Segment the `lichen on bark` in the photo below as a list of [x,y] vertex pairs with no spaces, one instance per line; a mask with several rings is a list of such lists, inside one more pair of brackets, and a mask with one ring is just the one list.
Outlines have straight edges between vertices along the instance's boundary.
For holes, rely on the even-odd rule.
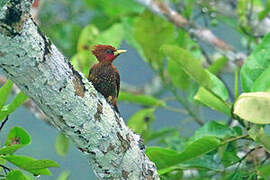
[[82,151],[91,164],[94,171],[99,179],[159,179],[155,165],[149,160],[140,144],[141,140],[139,136],[133,133],[125,124],[123,120],[111,107],[106,101],[103,96],[96,91],[90,82],[80,73],[74,70],[70,64],[66,59],[40,30],[30,17],[29,12],[32,1],[28,0],[9,0],[7,4],[0,10],[0,67],[6,76],[10,79],[38,105],[48,117],[49,122],[65,134],[69,139],[73,141],[80,151]]

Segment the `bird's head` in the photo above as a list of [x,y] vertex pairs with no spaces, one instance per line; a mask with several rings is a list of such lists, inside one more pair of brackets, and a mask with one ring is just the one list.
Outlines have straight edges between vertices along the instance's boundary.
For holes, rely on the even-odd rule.
[[109,62],[113,62],[114,59],[122,53],[126,52],[126,50],[118,50],[112,46],[108,45],[97,45],[93,47],[92,54],[95,55],[99,62],[103,62],[107,61]]

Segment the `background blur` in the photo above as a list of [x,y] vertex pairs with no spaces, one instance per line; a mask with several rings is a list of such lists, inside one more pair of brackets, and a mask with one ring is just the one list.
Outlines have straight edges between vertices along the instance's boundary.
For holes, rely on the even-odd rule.
[[[70,59],[75,68],[87,75],[90,66],[95,63],[95,59],[90,53],[91,47],[95,44],[110,44],[119,48],[128,50],[128,52],[120,56],[115,60],[114,65],[118,68],[121,78],[121,87],[124,92],[135,94],[144,94],[154,96],[159,103],[165,103],[166,107],[159,104],[149,106],[143,103],[133,102],[123,95],[118,104],[122,116],[126,122],[139,111],[145,120],[150,119],[142,133],[150,129],[154,131],[163,130],[171,130],[167,128],[174,128],[173,132],[178,132],[181,137],[186,138],[191,136],[200,126],[200,122],[204,123],[213,120],[225,123],[231,119],[219,112],[210,109],[193,100],[193,97],[199,86],[191,80],[187,81],[180,78],[175,80],[173,75],[177,69],[169,71],[162,70],[161,66],[167,67],[167,62],[163,61],[164,57],[156,52],[160,44],[173,41],[180,46],[187,50],[205,66],[209,67],[211,63],[221,58],[229,60],[219,50],[200,39],[189,36],[188,31],[177,28],[165,19],[153,14],[134,0],[41,0],[34,3],[33,13],[42,30],[66,57]],[[268,32],[267,26],[268,20],[261,21],[257,20],[257,23],[265,23],[260,33],[252,30],[253,25],[250,21],[255,22],[251,13],[249,19],[239,20],[241,14],[240,1],[228,0],[167,0],[166,2],[189,21],[198,26],[209,29],[218,37],[234,48],[234,52],[240,52],[248,55],[264,34]],[[17,126],[24,127],[32,137],[32,143],[17,153],[31,156],[40,159],[45,158],[54,160],[59,163],[60,168],[52,168],[53,177],[43,176],[38,179],[55,179],[62,171],[71,171],[70,179],[95,179],[95,176],[81,153],[71,144],[66,156],[59,156],[55,149],[55,140],[59,132],[42,121],[37,119],[25,107],[21,107],[11,115],[2,133],[6,134],[10,127]],[[236,65],[232,63],[223,64],[218,76],[229,90],[229,100],[234,101],[234,82]],[[270,5],[265,1],[253,0],[245,2],[244,6],[255,12],[262,11],[265,4]],[[174,134],[160,141],[149,141],[148,145],[170,143],[174,142]],[[149,55],[162,60],[162,64],[155,64]],[[146,108],[153,108],[147,113],[141,112]],[[171,82],[175,88],[168,88]],[[3,142],[6,137],[0,136]],[[248,33],[255,33],[250,37]],[[156,41],[151,42],[151,38]]]

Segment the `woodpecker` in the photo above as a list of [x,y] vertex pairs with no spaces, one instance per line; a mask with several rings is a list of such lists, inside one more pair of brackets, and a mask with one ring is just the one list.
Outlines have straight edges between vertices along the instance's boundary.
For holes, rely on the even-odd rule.
[[118,50],[112,46],[108,45],[95,45],[92,50],[92,54],[97,58],[98,62],[98,63],[93,65],[90,69],[88,80],[92,83],[96,90],[102,94],[107,100],[107,101],[113,105],[115,110],[119,113],[119,111],[117,105],[117,99],[119,94],[120,84],[120,76],[118,71],[116,67],[112,64],[115,59],[121,54],[127,51],[125,50]]

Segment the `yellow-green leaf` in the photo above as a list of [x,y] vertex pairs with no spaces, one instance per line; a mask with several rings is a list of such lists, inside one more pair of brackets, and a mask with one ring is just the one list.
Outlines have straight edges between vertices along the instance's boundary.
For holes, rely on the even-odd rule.
[[8,115],[13,112],[22,104],[26,101],[28,97],[22,92],[20,92],[12,101],[11,103],[3,107],[0,112],[0,120],[2,120]]
[[197,93],[194,97],[194,99],[203,104],[213,109],[223,113],[229,116],[231,115],[231,110],[229,106],[223,101],[219,98],[204,88],[202,87],[200,87]]
[[163,107],[167,105],[166,104],[165,101],[160,100],[152,96],[145,95],[141,94],[141,95],[129,93],[129,92],[120,91],[118,100],[120,101],[132,103],[141,105],[146,106],[159,106]]
[[140,110],[133,115],[131,117],[128,121],[127,125],[135,132],[141,135],[146,137],[150,132],[150,128],[152,123],[155,119],[155,118],[153,114],[155,110],[154,108],[146,108],[148,109],[144,109]]
[[134,27],[135,27],[134,32],[134,36],[137,41],[141,46],[143,50],[143,52],[146,58],[145,60],[156,70],[162,70],[163,66],[164,56],[160,50],[160,48],[163,44],[172,42],[175,38],[176,35],[174,26],[162,18],[155,15],[151,12],[147,10],[139,16],[136,20]]
[[12,81],[10,81],[10,80],[6,82],[5,85],[0,88],[0,110],[1,110],[8,97],[9,93],[10,94],[12,87],[13,84]]
[[243,93],[237,100],[234,105],[234,108],[233,113],[243,119],[250,122],[257,124],[270,124],[270,93],[268,92],[258,92],[254,93]]
[[69,141],[67,137],[62,133],[60,133],[56,138],[55,149],[56,147],[56,152],[61,156],[63,156],[67,154],[69,147]]

